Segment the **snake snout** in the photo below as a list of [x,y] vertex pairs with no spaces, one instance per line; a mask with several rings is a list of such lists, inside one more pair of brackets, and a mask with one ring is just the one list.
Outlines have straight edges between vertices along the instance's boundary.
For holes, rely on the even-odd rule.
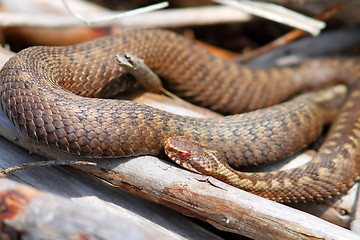
[[166,139],[164,143],[164,148],[165,152],[172,160],[176,159],[183,160],[187,160],[190,158],[191,154],[189,147],[189,143],[185,141],[188,140],[184,137],[172,137],[167,139]]

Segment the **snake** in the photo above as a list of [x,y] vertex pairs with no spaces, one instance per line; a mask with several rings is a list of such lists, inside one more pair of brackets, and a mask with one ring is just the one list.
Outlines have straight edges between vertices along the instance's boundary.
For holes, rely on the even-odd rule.
[[[360,108],[354,104],[360,100],[360,88],[355,84],[360,72],[357,58],[324,58],[308,60],[295,67],[256,69],[240,65],[215,56],[192,41],[170,31],[158,29],[128,29],[118,35],[110,36],[75,45],[55,47],[47,46],[36,46],[24,49],[8,60],[0,72],[0,94],[2,107],[11,121],[24,133],[40,143],[76,155],[98,158],[123,157],[145,155],[164,156],[166,151],[171,159],[190,169],[210,175],[264,197],[278,201],[317,201],[335,196],[345,191],[356,182],[359,175],[358,155],[360,126]],[[127,100],[112,99],[107,90],[121,88],[124,71],[113,59],[117,53],[130,53],[142,59],[150,69],[160,76],[166,89],[189,101],[227,115],[217,119],[203,119],[172,114],[146,105]],[[291,155],[304,148],[321,134],[324,125],[335,120],[327,139],[313,160],[303,166],[293,170],[264,173],[247,173],[235,172],[228,164],[235,167],[250,166],[273,162]],[[177,137],[187,138],[189,144],[203,150],[192,154],[182,150],[177,155]],[[209,157],[201,168],[195,164],[202,164],[198,157],[187,158],[198,153]],[[300,94],[310,89],[314,92]],[[339,83],[348,85],[333,86]]]

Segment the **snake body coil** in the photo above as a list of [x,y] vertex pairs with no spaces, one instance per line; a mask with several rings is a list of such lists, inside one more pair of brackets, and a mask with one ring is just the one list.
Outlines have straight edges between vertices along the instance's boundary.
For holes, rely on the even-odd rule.
[[[106,86],[116,86],[121,72],[114,62],[115,54],[129,52],[143,59],[150,68],[166,79],[165,86],[188,100],[224,113],[237,113],[268,106],[282,101],[306,88],[315,88],[346,81],[351,77],[356,78],[360,71],[355,60],[342,61],[337,59],[309,62],[298,68],[258,70],[242,67],[215,57],[194,44],[170,32],[159,30],[129,30],[120,35],[68,47],[35,47],[23,50],[6,63],[0,74],[1,103],[9,118],[25,133],[40,142],[70,153],[94,157],[117,157],[149,154],[160,155],[163,151],[163,143],[171,136],[182,136],[219,151],[231,165],[254,165],[281,159],[303,148],[318,137],[324,124],[332,120],[340,107],[346,95],[344,87],[336,87],[316,93],[310,93],[273,107],[239,115],[228,116],[221,119],[199,119],[175,115],[129,101],[91,98],[100,96]],[[245,188],[251,189],[261,184],[266,188],[275,190],[261,195],[276,200],[314,200],[331,196],[343,191],[355,181],[358,175],[357,151],[360,113],[349,110],[360,95],[360,90],[353,90],[344,112],[315,161],[298,170],[300,175],[277,172],[264,176],[246,175]],[[277,186],[292,186],[293,190],[278,193]],[[312,183],[326,181],[326,185],[317,187]],[[332,176],[343,176],[338,184]],[[335,152],[335,144],[343,147]],[[318,73],[320,65],[325,67]],[[258,194],[263,190],[253,190]],[[330,186],[336,188],[330,191]]]

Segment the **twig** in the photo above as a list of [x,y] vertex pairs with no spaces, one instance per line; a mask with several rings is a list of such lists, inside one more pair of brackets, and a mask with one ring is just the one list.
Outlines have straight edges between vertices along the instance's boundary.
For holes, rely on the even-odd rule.
[[13,172],[30,168],[39,167],[44,167],[57,166],[66,165],[70,166],[81,165],[95,166],[98,165],[94,162],[86,161],[82,161],[62,160],[47,160],[49,161],[35,162],[27,163],[17,166],[10,167],[1,171],[0,170],[0,175],[5,175]]
[[72,10],[70,6],[68,5],[66,0],[62,0],[63,3],[67,10],[74,16],[79,20],[87,24],[88,25],[93,25],[99,22],[112,21],[118,20],[120,18],[126,17],[148,12],[161,9],[169,6],[168,2],[163,2],[140,8],[128,11],[121,13],[114,14],[102,16],[95,18],[91,18],[85,17]]
[[[238,57],[235,61],[240,63],[244,63],[249,61],[255,58],[276,48],[284,45],[288,43],[297,39],[306,34],[307,33],[303,31],[298,29],[296,29],[292,31],[273,41],[246,54],[244,54]],[[337,13],[342,9],[343,5],[342,3],[339,3],[326,10],[321,14],[315,17],[317,19],[321,20],[325,20],[331,17]]]
[[246,0],[213,0],[213,2],[230,6],[240,9],[248,13],[254,14],[254,15],[268,19],[284,24],[295,27],[308,32],[314,35],[318,35],[322,29],[326,26],[324,22],[313,19],[306,16],[290,10],[278,5],[269,3],[253,2]]

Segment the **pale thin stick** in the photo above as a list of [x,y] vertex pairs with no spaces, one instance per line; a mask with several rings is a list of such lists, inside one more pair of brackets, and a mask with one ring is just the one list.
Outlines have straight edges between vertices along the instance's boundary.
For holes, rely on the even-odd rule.
[[[124,17],[115,22],[98,22],[95,26],[111,27],[111,26],[134,27],[179,27],[191,25],[198,25],[196,26],[215,24],[237,22],[245,22],[251,19],[250,15],[242,12],[237,9],[225,6],[208,6],[203,7],[176,9],[168,9],[160,11],[144,13],[140,15]],[[77,27],[83,26],[84,24],[70,15],[64,15],[45,13],[35,15],[31,13],[5,12],[0,12],[0,26],[7,27],[17,26],[26,27],[41,27],[54,28]],[[94,16],[93,12],[89,17]]]
[[290,10],[278,5],[270,3],[253,2],[246,0],[211,0],[217,3],[234,7],[242,10],[248,13],[271,20],[277,22],[301,29],[301,30],[306,31],[314,35],[318,35],[320,32],[326,25],[324,22],[317,20],[311,18],[299,13]]
[[73,166],[78,165],[97,166],[96,162],[84,161],[62,160],[49,160],[47,161],[37,162],[33,162],[27,163],[17,166],[10,167],[1,171],[0,170],[0,175],[5,175],[13,172],[30,168],[41,167],[59,166],[64,165]]
[[132,10],[116,14],[107,15],[98,17],[92,18],[85,17],[72,10],[70,6],[68,4],[66,0],[62,0],[63,3],[67,10],[75,17],[79,20],[87,24],[87,25],[91,25],[95,24],[99,22],[110,21],[114,21],[120,18],[131,16],[135,15],[165,8],[169,6],[169,2],[163,2]]

